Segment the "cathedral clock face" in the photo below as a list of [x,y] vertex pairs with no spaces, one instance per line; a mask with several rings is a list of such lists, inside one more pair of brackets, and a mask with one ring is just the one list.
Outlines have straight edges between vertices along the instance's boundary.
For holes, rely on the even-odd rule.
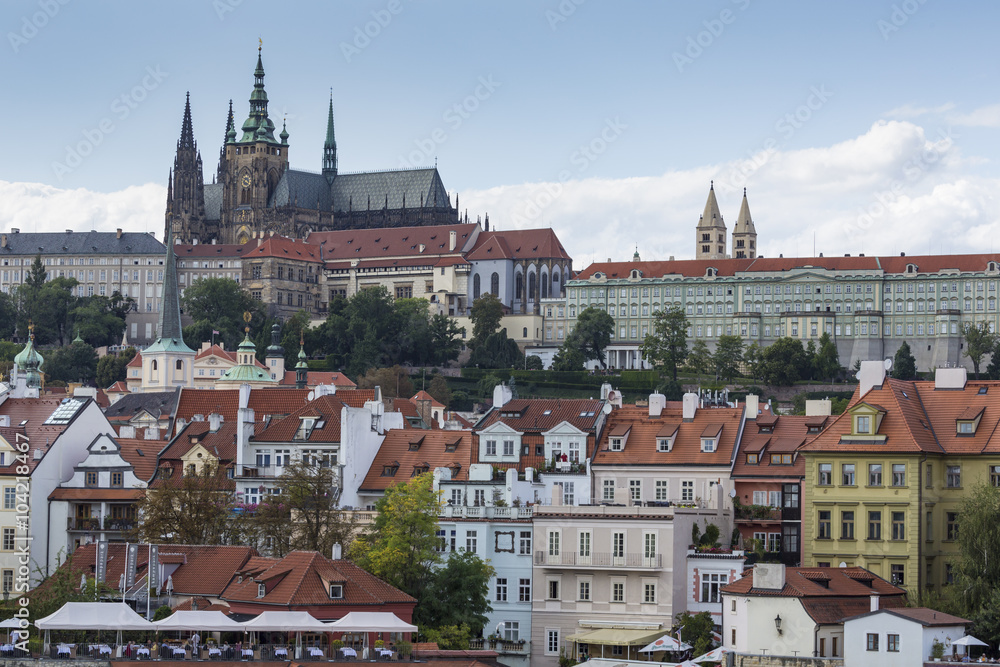
[[251,183],[251,179],[250,175],[245,173],[242,177],[241,182],[242,186],[245,187],[249,187]]

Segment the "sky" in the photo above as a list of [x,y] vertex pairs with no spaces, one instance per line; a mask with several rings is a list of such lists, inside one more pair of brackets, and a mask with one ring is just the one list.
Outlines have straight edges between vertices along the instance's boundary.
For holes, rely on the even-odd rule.
[[696,226],[712,181],[730,231],[745,187],[762,255],[1000,253],[1000,167],[1000,89],[998,82],[1000,3],[921,0],[819,2],[567,0],[264,2],[257,0],[175,0],[159,3],[65,0],[10,1],[0,4],[5,153],[0,160],[0,230],[127,230],[162,232],[167,179],[180,129],[186,92],[190,92],[194,129],[209,182],[215,171],[230,98],[239,125],[247,116],[258,47],[261,43],[271,119],[287,123],[292,167],[319,171],[330,94],[335,108],[339,163],[341,172],[434,165],[471,220],[488,213],[492,229],[552,227],[580,269],[598,260],[693,258]]

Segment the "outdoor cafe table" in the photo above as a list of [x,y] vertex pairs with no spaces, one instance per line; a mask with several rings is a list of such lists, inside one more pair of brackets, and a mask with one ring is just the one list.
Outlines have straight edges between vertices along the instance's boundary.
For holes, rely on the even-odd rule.
[[346,657],[357,657],[357,653],[353,648],[347,647],[343,647],[339,649],[342,654]]
[[145,647],[136,647],[135,652],[137,658],[146,657],[150,657],[150,649]]
[[273,651],[275,657],[280,656],[287,657],[288,653],[287,648],[283,647],[275,647]]
[[72,646],[68,644],[57,644],[57,655],[71,655],[72,651]]
[[325,657],[324,653],[322,649],[317,647],[312,647],[308,648],[310,657]]
[[216,647],[209,647],[208,649],[208,653],[209,657],[216,655],[221,657],[222,653],[221,649]]

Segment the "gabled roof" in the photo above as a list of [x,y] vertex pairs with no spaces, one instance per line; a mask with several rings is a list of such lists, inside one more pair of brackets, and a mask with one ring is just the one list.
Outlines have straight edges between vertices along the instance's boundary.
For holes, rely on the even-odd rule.
[[7,244],[0,248],[0,255],[73,255],[113,254],[118,255],[165,255],[166,246],[151,234],[136,232],[99,232],[95,231],[71,232],[22,232],[5,234]]
[[[754,420],[747,420],[740,448],[733,466],[732,477],[738,479],[745,476],[754,478],[767,477],[785,478],[790,477],[804,477],[805,459],[794,453],[812,436],[808,434],[809,425],[817,420],[817,417],[797,415],[776,415],[766,409]],[[770,464],[771,453],[793,453],[792,465]],[[758,453],[758,464],[747,464],[746,455],[750,453]],[[761,432],[762,426],[771,432]]]
[[[341,411],[346,404],[338,395],[327,395],[314,399],[286,416],[274,421],[265,429],[253,437],[254,442],[296,443],[339,443],[341,438]],[[310,418],[315,422],[304,439],[297,438],[304,418]]]
[[255,247],[245,250],[243,256],[245,260],[251,260],[257,258],[275,257],[283,259],[315,263],[321,263],[319,248],[313,244],[278,236],[269,236]]
[[427,392],[424,390],[420,390],[410,398],[410,401],[414,403],[425,401],[429,402],[431,407],[440,408],[447,407],[441,403]]
[[[242,572],[242,581],[234,579],[221,595],[225,601],[294,607],[318,605],[331,607],[331,615],[313,612],[317,617],[334,618],[344,614],[334,610],[338,607],[372,606],[396,603],[415,604],[415,599],[346,560],[330,560],[316,552],[294,551],[279,559],[256,558]],[[330,599],[329,583],[343,584],[343,599]],[[264,583],[266,592],[263,598],[258,597],[258,586]]]
[[970,620],[925,607],[907,607],[903,608],[897,608],[881,609],[858,615],[844,620],[857,620],[880,614],[888,614],[915,622],[925,627],[968,625],[972,623]]
[[[306,387],[313,387],[321,385],[333,385],[339,389],[354,389],[358,385],[343,373],[338,372],[316,371],[307,371]],[[279,385],[289,385],[294,386],[296,383],[296,372],[293,370],[285,370],[283,378],[279,378]]]
[[[9,415],[11,427],[5,427],[0,433],[13,445],[19,432],[28,438],[29,448],[27,465],[33,471],[55,441],[85,408],[90,399],[38,397],[40,398],[8,398],[0,404],[0,415]],[[13,472],[15,465],[24,465],[17,460],[13,460],[6,468]],[[37,450],[43,453],[37,459],[35,455]],[[56,412],[62,408],[61,414]]]
[[571,259],[553,230],[549,228],[484,232],[480,234],[472,250],[464,257],[468,260],[527,259],[548,259],[552,258]]
[[104,410],[105,417],[114,423],[126,423],[140,412],[145,412],[159,419],[170,419],[176,406],[180,392],[180,388],[161,392],[141,392],[129,393]]
[[169,444],[158,454],[161,462],[173,461],[178,462],[192,449],[198,446],[203,447],[219,459],[221,468],[236,459],[236,422],[222,422],[218,431],[212,432],[210,421],[196,421],[186,424],[183,430],[173,438]]
[[[335,176],[332,186],[322,174],[290,169],[286,170],[277,184],[269,202],[269,207],[279,207],[291,204],[300,208],[339,212],[392,209],[442,208],[452,206],[436,168],[417,169],[354,173],[340,173]],[[206,210],[208,206],[207,198],[208,185],[206,189]]]
[[551,429],[564,421],[568,422],[580,430],[593,434],[596,423],[600,416],[604,401],[591,399],[512,399],[500,408],[494,407],[475,424],[475,430],[479,431],[497,422],[501,422],[520,432],[527,433],[542,433]]
[[155,441],[126,438],[115,438],[120,446],[120,452],[123,459],[132,465],[134,473],[139,480],[150,481],[156,469],[158,452],[163,445],[163,441]]
[[[422,264],[437,263],[444,254],[458,257],[479,233],[480,226],[474,223],[464,224],[410,227],[363,229],[316,232],[311,233],[308,238],[309,243],[322,249],[322,258],[329,262],[363,259],[368,260],[408,257],[418,258]],[[456,234],[456,247],[452,250],[450,246],[450,235],[453,230]]]
[[[382,491],[392,485],[408,482],[417,468],[427,468],[430,473],[437,467],[452,468],[452,480],[467,480],[469,467],[473,461],[473,434],[468,431],[456,431],[413,429],[393,429],[388,431],[358,491]],[[396,467],[395,473],[390,475],[387,468]],[[414,442],[419,443],[416,449],[411,446]]]
[[[669,405],[656,417],[650,417],[648,407],[625,404],[610,413],[593,458],[593,466],[614,465],[631,465],[686,466],[691,465],[730,466],[744,411],[740,408],[698,408],[692,421],[683,421],[683,409]],[[677,433],[670,452],[658,452],[656,442],[659,432],[666,426],[677,426]],[[608,441],[612,434],[629,428],[629,436],[622,451],[610,451]],[[718,437],[714,452],[701,452],[702,437]]]
[[[206,416],[214,412],[221,414],[225,421],[235,421],[239,405],[239,389],[199,389],[186,387],[181,389],[175,417],[189,422],[197,413]],[[305,403],[309,390],[305,389],[266,387],[251,389],[248,407],[255,410],[255,417],[258,421],[269,415],[286,415],[297,409]]]

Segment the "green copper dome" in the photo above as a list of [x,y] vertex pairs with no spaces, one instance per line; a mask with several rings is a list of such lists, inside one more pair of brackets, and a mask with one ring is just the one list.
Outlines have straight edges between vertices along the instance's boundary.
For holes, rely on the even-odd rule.
[[35,349],[33,344],[34,336],[33,332],[29,334],[29,341],[21,352],[15,356],[14,362],[17,364],[19,370],[23,370],[26,374],[27,386],[32,387],[41,387],[41,370],[44,364],[44,359]]
[[249,326],[244,337],[237,349],[237,357],[240,363],[231,367],[219,378],[218,382],[237,382],[241,383],[252,382],[277,382],[266,370],[256,365],[255,359],[256,347],[249,337]]

